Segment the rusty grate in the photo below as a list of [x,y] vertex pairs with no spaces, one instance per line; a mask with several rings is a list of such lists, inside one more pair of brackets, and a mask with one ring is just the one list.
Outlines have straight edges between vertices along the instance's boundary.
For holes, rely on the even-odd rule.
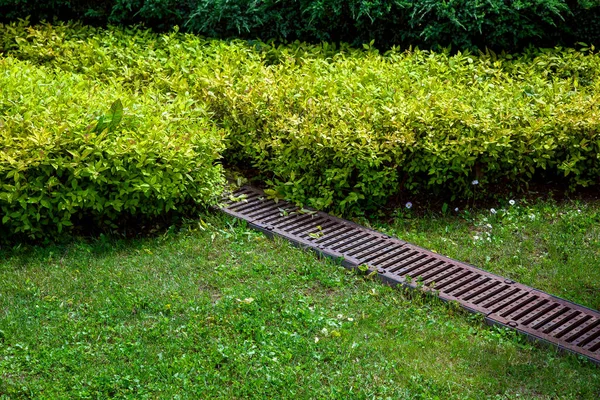
[[488,323],[510,327],[530,336],[557,346],[562,349],[585,356],[594,362],[600,363],[600,312],[576,304],[461,262],[440,255],[398,239],[321,212],[304,210],[284,201],[275,202],[266,198],[262,191],[249,187],[243,187],[224,200],[223,212],[247,221],[251,226],[267,233],[281,236],[300,246],[313,249],[327,256],[342,259],[342,263],[349,268],[366,265],[384,281],[392,285],[399,284],[432,292],[444,300],[455,301],[468,310],[484,314]]

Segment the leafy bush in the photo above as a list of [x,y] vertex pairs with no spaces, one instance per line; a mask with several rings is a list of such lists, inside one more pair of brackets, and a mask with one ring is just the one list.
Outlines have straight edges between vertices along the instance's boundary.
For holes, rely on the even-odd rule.
[[1,232],[39,238],[55,234],[85,221],[113,225],[126,217],[149,218],[162,215],[170,210],[189,211],[193,206],[213,204],[222,187],[223,179],[218,161],[222,147],[222,133],[209,123],[202,105],[190,99],[159,95],[149,86],[137,94],[120,87],[118,79],[110,85],[101,85],[85,76],[33,66],[29,63],[7,57],[0,59],[0,206]]
[[416,0],[258,0],[110,0],[92,1],[58,0],[47,2],[28,0],[0,0],[0,19],[7,21],[30,16],[34,22],[55,17],[65,20],[78,19],[88,23],[132,24],[137,23],[164,30],[177,25],[190,32],[222,38],[232,37],[313,41],[346,42],[358,45],[373,41],[379,48],[388,48],[395,45],[418,45],[427,47],[452,45],[458,48],[492,48],[517,49],[532,44],[540,46],[569,45],[579,42],[600,44],[597,16],[600,12],[600,4],[595,0],[523,0],[517,1],[495,0]]
[[600,177],[600,57],[591,49],[529,50],[521,54],[463,53],[391,50],[382,55],[371,46],[361,50],[345,46],[295,44],[284,46],[255,42],[205,40],[193,35],[171,34],[157,35],[147,31],[84,29],[67,25],[32,27],[12,23],[0,37],[0,52],[44,66],[80,74],[108,85],[117,79],[121,87],[135,92],[148,86],[155,94],[202,103],[213,120],[226,132],[224,158],[229,164],[252,170],[269,186],[270,193],[320,208],[347,214],[374,210],[402,192],[433,193],[463,198],[473,196],[472,180],[479,180],[478,194],[494,186],[524,187],[531,179],[562,181],[573,187],[597,184]]
[[563,20],[563,16],[572,13],[566,0],[526,0],[516,3],[503,0],[453,0],[449,1],[429,0],[410,1],[406,0],[377,0],[373,1],[357,0],[305,0],[285,2],[274,0],[255,2],[244,0],[199,1],[186,23],[192,31],[219,37],[276,38],[298,39],[313,41],[345,41],[355,45],[375,40],[378,46],[387,48],[393,45],[408,44],[430,46],[451,44],[460,48],[489,47],[513,48],[542,39],[552,38],[557,23]]
[[393,51],[382,57],[375,52],[347,51],[330,58],[298,59],[286,56],[290,49],[272,49],[281,54],[278,65],[255,64],[229,76],[213,80],[210,90],[215,97],[210,106],[229,133],[227,159],[253,160],[253,165],[273,178],[270,184],[280,195],[321,208],[333,207],[340,212],[375,209],[404,188],[416,194],[432,192],[455,197],[472,197],[472,180],[478,180],[484,189],[501,184],[510,187],[525,186],[533,178],[554,180],[564,176],[574,186],[596,184],[600,175],[600,58],[570,50],[525,54],[518,59],[491,53],[481,55]]

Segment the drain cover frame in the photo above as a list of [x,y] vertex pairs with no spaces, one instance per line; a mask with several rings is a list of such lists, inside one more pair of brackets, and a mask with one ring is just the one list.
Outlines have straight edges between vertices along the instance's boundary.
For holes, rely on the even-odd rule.
[[248,186],[244,186],[223,199],[221,211],[232,216],[246,221],[252,228],[263,232],[269,236],[278,235],[300,247],[313,250],[322,255],[341,260],[342,265],[349,269],[366,265],[369,271],[375,273],[381,281],[392,286],[399,285],[432,293],[442,300],[455,301],[469,311],[483,314],[488,325],[498,325],[513,329],[533,339],[553,345],[562,350],[583,356],[600,366],[600,312],[478,268],[470,264],[458,261],[396,238],[322,212],[298,207],[286,201],[269,199],[261,190]]

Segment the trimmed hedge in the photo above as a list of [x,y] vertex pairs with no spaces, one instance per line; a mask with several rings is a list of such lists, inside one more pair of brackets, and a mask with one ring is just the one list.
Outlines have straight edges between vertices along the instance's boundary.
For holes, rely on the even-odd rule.
[[171,210],[188,211],[199,205],[204,206],[215,203],[222,188],[223,180],[221,167],[218,162],[222,148],[222,133],[209,122],[202,104],[189,99],[158,95],[151,88],[143,88],[138,94],[121,88],[118,80],[113,80],[110,85],[101,85],[85,76],[36,66],[10,57],[0,58],[0,190],[0,217],[3,234],[18,234],[34,238],[50,237],[82,222],[113,226],[128,217],[145,219],[162,215]]
[[47,67],[79,74],[109,85],[115,78],[123,88],[134,91],[150,86],[153,93],[203,103],[212,118],[226,133],[224,160],[242,168],[254,168],[269,187],[269,193],[319,208],[346,214],[375,210],[400,193],[431,193],[466,198],[474,196],[472,182],[478,179],[477,195],[495,186],[518,188],[527,185],[530,180],[560,180],[573,187],[596,185],[600,178],[600,56],[590,49],[529,50],[523,54],[465,53],[390,50],[383,55],[369,45],[366,49],[339,48],[326,44],[315,46],[300,43],[284,46],[236,41],[225,42],[178,34],[157,35],[147,31],[106,30],[59,25],[35,27],[13,24],[0,31],[0,52]]
[[415,0],[188,0],[184,1],[166,0],[56,0],[49,2],[30,0],[0,0],[0,22],[31,16],[33,22],[58,18],[64,20],[81,20],[87,23],[104,24],[108,23],[125,25],[142,23],[149,27],[165,30],[177,25],[186,31],[218,38],[280,39],[309,41],[346,42],[356,45],[373,41],[380,48],[389,48],[395,45],[416,45],[428,47],[453,45],[458,48],[520,49],[528,45],[545,46],[572,45],[578,42],[600,45],[600,3],[596,0],[523,0],[517,1],[495,0]]
[[597,184],[600,176],[600,57],[571,50],[551,51],[523,55],[518,58],[490,53],[480,55],[437,53],[418,51],[380,55],[374,51],[347,51],[330,57],[298,58],[289,56],[290,49],[270,49],[279,57],[277,65],[265,66],[266,56],[262,62],[249,62],[238,72],[212,80],[209,90],[215,97],[209,104],[229,133],[226,157],[237,161],[252,160],[255,167],[273,177],[269,183],[278,194],[320,208],[333,208],[342,213],[376,209],[401,191],[467,198],[473,195],[472,180],[479,180],[479,191],[500,185],[514,188],[527,185],[530,180],[563,180],[574,187]]

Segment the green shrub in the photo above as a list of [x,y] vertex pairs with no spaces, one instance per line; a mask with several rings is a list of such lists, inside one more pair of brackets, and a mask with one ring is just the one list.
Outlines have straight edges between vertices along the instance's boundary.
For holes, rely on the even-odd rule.
[[[304,0],[283,2],[275,0],[256,2],[245,0],[200,0],[185,24],[193,31],[217,37],[276,38],[296,39],[314,41],[343,41],[358,45],[375,40],[378,46],[388,48],[393,45],[447,46],[452,44],[460,48],[486,47],[513,48],[535,42],[556,43],[556,24],[572,11],[565,0],[523,0],[518,2],[508,2],[504,0],[452,0],[448,1],[430,0],[409,1],[405,0],[349,0]],[[573,9],[578,9],[579,4],[572,4]]]
[[485,48],[520,49],[528,45],[548,46],[569,45],[579,42],[600,44],[600,33],[597,22],[600,6],[598,0],[521,0],[517,1],[495,0],[415,0],[184,0],[107,0],[95,1],[55,0],[50,2],[30,0],[0,0],[0,22],[31,16],[33,21],[51,20],[55,17],[64,20],[81,20],[87,23],[137,24],[164,30],[177,25],[187,31],[219,38],[276,39],[312,41],[347,42],[356,45],[373,41],[380,48],[388,48],[395,45],[431,47],[452,45],[461,49]]
[[136,93],[123,89],[116,78],[111,85],[101,85],[85,76],[39,67],[9,57],[0,59],[0,207],[2,233],[26,235],[35,238],[47,237],[85,222],[114,225],[125,217],[150,218],[162,215],[171,210],[189,211],[198,205],[205,206],[214,203],[222,188],[223,178],[218,161],[222,147],[222,133],[211,125],[201,104],[188,98],[160,95],[149,86]]
[[391,51],[385,57],[373,52],[350,51],[328,58],[305,59],[299,64],[295,58],[285,56],[289,49],[274,50],[281,53],[279,64],[266,67],[258,62],[212,81],[210,90],[215,97],[210,106],[229,133],[226,159],[249,160],[271,180],[270,184],[280,195],[321,208],[333,208],[342,213],[375,209],[402,190],[425,194],[429,192],[463,198],[473,196],[472,180],[480,181],[479,190],[501,185],[514,188],[527,185],[531,179],[554,180],[565,178],[574,186],[586,186],[597,183],[600,176],[600,58],[569,50],[527,54],[516,60],[510,56],[433,53],[418,51],[400,53]]
[[430,194],[468,198],[474,195],[471,182],[478,179],[477,195],[493,187],[525,187],[532,179],[560,181],[573,187],[597,184],[600,177],[600,57],[591,49],[529,50],[521,54],[465,53],[390,50],[383,55],[371,47],[364,49],[299,43],[283,46],[254,42],[205,40],[195,36],[174,33],[159,35],[147,31],[86,29],[66,25],[33,27],[13,23],[0,34],[0,52],[51,68],[81,74],[109,86],[116,79],[121,87],[135,92],[147,87],[155,94],[203,103],[211,119],[226,132],[224,158],[229,164],[252,170],[277,195],[315,207],[347,214],[375,210],[401,193]]

